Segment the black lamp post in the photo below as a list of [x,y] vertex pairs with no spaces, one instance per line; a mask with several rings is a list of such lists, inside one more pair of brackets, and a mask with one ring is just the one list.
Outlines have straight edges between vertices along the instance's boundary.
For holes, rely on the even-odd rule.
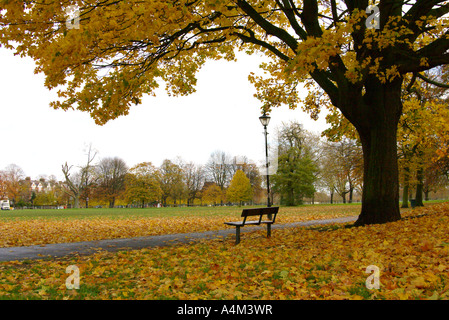
[[269,123],[271,118],[264,112],[262,116],[259,117],[259,119],[262,124],[264,128],[265,142],[266,164],[266,169],[267,189],[267,207],[271,207],[270,194],[269,172],[269,163],[268,154],[267,137],[268,133],[267,132],[267,127]]

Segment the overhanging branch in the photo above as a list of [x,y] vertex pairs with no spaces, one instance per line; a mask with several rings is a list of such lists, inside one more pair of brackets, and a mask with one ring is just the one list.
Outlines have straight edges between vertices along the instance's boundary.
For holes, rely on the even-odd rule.
[[241,0],[237,0],[236,4],[237,4],[240,9],[246,14],[267,33],[276,37],[282,41],[286,44],[295,52],[296,52],[298,45],[296,39],[285,30],[276,26],[272,24],[259,14],[247,1]]
[[419,73],[416,73],[416,76],[428,83],[442,88],[446,88],[449,89],[449,84],[444,84],[434,80],[430,79],[427,77]]
[[246,43],[252,43],[260,46],[267,49],[280,58],[285,61],[289,61],[291,59],[290,58],[275,47],[272,45],[268,43],[258,39],[253,36],[248,36],[235,32],[237,33],[232,33]]

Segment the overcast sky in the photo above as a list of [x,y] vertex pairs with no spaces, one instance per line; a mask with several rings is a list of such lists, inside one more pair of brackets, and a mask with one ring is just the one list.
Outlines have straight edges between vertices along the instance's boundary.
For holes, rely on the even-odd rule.
[[[27,175],[34,179],[41,175],[55,175],[62,180],[61,165],[67,161],[69,165],[81,165],[86,161],[85,148],[90,143],[98,152],[98,159],[117,156],[125,160],[129,167],[148,160],[158,167],[166,159],[174,159],[179,156],[184,160],[202,164],[206,163],[211,153],[217,150],[225,151],[233,156],[245,156],[259,164],[264,160],[264,147],[263,128],[258,118],[260,114],[260,103],[253,95],[255,91],[247,79],[249,72],[257,70],[259,62],[254,57],[244,56],[237,62],[209,61],[198,74],[197,92],[187,97],[168,97],[162,87],[157,93],[157,97],[145,97],[142,104],[131,108],[129,115],[109,122],[103,126],[97,126],[87,112],[54,110],[48,104],[56,98],[56,92],[51,92],[44,87],[44,75],[34,73],[34,61],[13,56],[13,52],[0,47],[0,71],[1,114],[0,131],[1,137],[0,170],[13,163],[21,167]],[[284,107],[273,110],[268,131],[273,132],[281,123],[297,119],[307,130],[319,132],[326,127],[324,115],[316,122],[299,109],[293,110]]]

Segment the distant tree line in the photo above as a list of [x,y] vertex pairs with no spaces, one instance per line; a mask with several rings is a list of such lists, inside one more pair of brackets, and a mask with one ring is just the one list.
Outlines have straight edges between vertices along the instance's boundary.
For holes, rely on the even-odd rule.
[[[186,161],[179,157],[173,160],[165,159],[159,167],[149,162],[143,162],[130,167],[120,157],[108,157],[97,160],[97,152],[90,145],[86,152],[86,162],[78,167],[64,162],[61,168],[65,181],[57,181],[55,176],[41,177],[37,180],[30,180],[19,166],[12,164],[0,172],[0,198],[10,200],[12,205],[18,207],[43,206],[68,206],[76,208],[102,206],[108,207],[125,206],[141,207],[156,206],[246,204],[267,203],[266,174],[264,164],[258,165],[244,156],[232,156],[223,151],[214,151],[204,165]],[[313,199],[317,193],[326,194],[332,204],[337,199],[346,202],[352,202],[355,194],[361,194],[363,179],[363,159],[361,146],[356,139],[341,137],[332,142],[306,130],[297,122],[284,123],[274,131],[275,141],[270,147],[270,163],[276,170],[270,173],[271,203],[291,206],[303,204],[304,199]],[[404,180],[404,196],[418,198],[421,191],[427,199],[429,191],[447,186],[449,166],[442,165],[441,161],[427,167],[422,173],[419,180]],[[404,165],[410,175],[411,166]],[[413,190],[417,193],[411,196]]]

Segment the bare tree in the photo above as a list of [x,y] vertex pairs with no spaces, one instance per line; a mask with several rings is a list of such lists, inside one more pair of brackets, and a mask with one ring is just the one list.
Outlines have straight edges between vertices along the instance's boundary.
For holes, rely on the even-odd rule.
[[4,171],[0,171],[0,199],[6,199],[8,198],[7,185],[6,173]]
[[229,182],[232,177],[231,173],[232,161],[231,157],[223,151],[214,151],[211,155],[206,165],[206,170],[208,178],[221,188],[223,190]]
[[5,190],[8,197],[12,202],[14,204],[15,204],[20,193],[20,180],[24,179],[25,174],[21,167],[15,164],[9,164],[3,172],[3,176],[5,180]]
[[74,173],[73,176],[70,172],[73,166],[69,166],[66,161],[66,163],[62,166],[62,171],[64,175],[65,179],[64,192],[73,198],[74,202],[73,206],[75,207],[73,208],[79,208],[80,188],[81,184],[81,176],[79,172]]
[[74,207],[79,208],[80,197],[83,196],[86,201],[86,207],[88,207],[88,199],[90,188],[92,184],[94,177],[94,173],[93,171],[94,167],[92,164],[98,152],[92,148],[91,143],[88,147],[86,155],[87,155],[87,160],[86,165],[79,167],[79,171],[72,174],[71,171],[73,166],[69,166],[66,162],[62,167],[62,171],[64,175],[65,179],[65,192],[74,199]]
[[87,159],[86,165],[80,168],[80,172],[81,176],[80,195],[85,201],[86,208],[88,208],[89,202],[89,197],[91,192],[91,188],[94,183],[96,179],[95,170],[95,165],[93,165],[93,162],[98,153],[98,151],[92,148],[92,144],[89,144],[86,151]]
[[107,158],[103,158],[96,167],[96,170],[98,182],[98,190],[101,194],[101,196],[107,199],[109,203],[109,207],[112,208],[115,206],[115,202],[118,196],[124,191],[125,187],[125,176],[128,170],[128,168],[124,160],[120,158],[116,157],[113,158],[109,157]]
[[321,178],[324,183],[331,193],[331,199],[334,192],[341,196],[344,203],[346,202],[346,195],[349,194],[349,202],[352,202],[354,189],[361,191],[362,187],[363,173],[363,158],[361,148],[354,140],[348,139],[344,139],[338,142],[329,142],[325,144],[322,165],[323,163]]
[[204,180],[205,176],[204,171],[204,167],[191,162],[183,165],[184,178],[187,191],[187,205],[190,206],[198,196],[204,184]]

